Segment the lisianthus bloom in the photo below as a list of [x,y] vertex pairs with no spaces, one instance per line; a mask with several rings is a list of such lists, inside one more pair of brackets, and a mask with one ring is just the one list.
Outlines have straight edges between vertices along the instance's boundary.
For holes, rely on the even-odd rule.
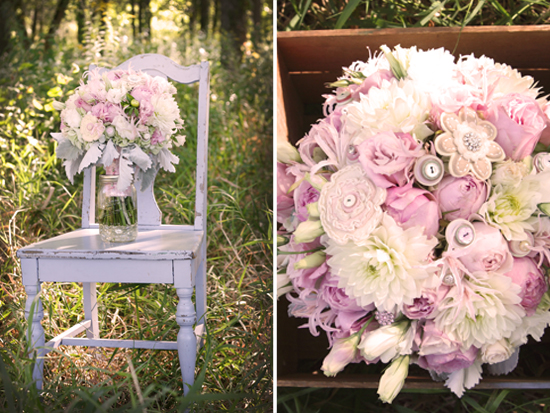
[[506,272],[512,268],[513,259],[506,241],[499,230],[482,222],[474,222],[473,225],[475,232],[475,238],[468,248],[468,253],[460,255],[459,259],[470,272],[482,271],[483,272]]
[[369,178],[380,188],[388,188],[396,185],[401,186],[405,184],[408,180],[411,169],[416,159],[424,154],[424,150],[422,148],[411,135],[401,133],[381,132],[365,140],[358,146],[359,160]]
[[385,203],[386,208],[386,212],[394,218],[396,222],[406,229],[416,226],[422,228],[425,236],[435,236],[439,229],[439,220],[441,217],[441,213],[433,195],[429,191],[413,187],[411,182],[402,187],[395,187],[387,189],[387,195]]
[[294,201],[296,214],[297,218],[301,221],[306,221],[309,216],[307,205],[318,201],[320,195],[319,191],[312,186],[307,180],[303,180],[300,184],[294,191]]
[[496,126],[497,130],[497,136],[495,140],[504,150],[508,158],[517,161],[521,160],[532,153],[546,125],[545,117],[537,102],[533,99],[519,94],[509,94],[493,101],[486,115],[487,120]]
[[446,220],[451,221],[459,218],[468,219],[470,215],[477,212],[481,206],[487,199],[488,192],[486,182],[481,181],[470,175],[458,178],[447,174],[441,181],[433,193]]
[[371,361],[379,358],[382,362],[386,363],[398,355],[404,355],[411,354],[412,350],[413,342],[416,332],[416,321],[412,322],[408,321],[400,321],[402,322],[380,327],[375,330],[369,331],[365,331],[358,347],[363,357],[367,360]]
[[334,376],[341,371],[351,362],[355,359],[358,351],[357,346],[360,340],[360,335],[357,333],[345,338],[339,338],[334,341],[331,351],[325,358],[321,368],[326,376]]
[[410,360],[410,356],[401,356],[392,361],[391,365],[386,370],[381,377],[379,385],[378,392],[381,401],[387,403],[391,403],[399,393],[403,386],[408,373],[409,364]]
[[420,345],[418,363],[420,367],[434,371],[439,374],[444,373],[451,373],[469,367],[475,360],[479,349],[471,345],[469,348],[462,348],[458,339],[451,333],[446,333],[438,329],[434,322],[428,321],[423,328],[422,341]]
[[323,186],[318,203],[318,207],[323,228],[330,238],[337,243],[344,244],[349,240],[360,241],[366,239],[371,232],[377,227],[383,214],[381,206],[386,197],[386,191],[375,186],[373,182],[368,178],[360,165],[356,163],[341,170],[331,176],[331,181]]
[[414,299],[413,303],[409,305],[404,305],[402,311],[405,316],[410,319],[429,319],[435,317],[434,311],[439,301],[437,292],[432,289],[426,289],[422,291],[420,296]]
[[416,297],[420,296],[425,283],[434,277],[433,272],[424,267],[428,262],[428,257],[438,241],[433,236],[429,239],[415,228],[404,230],[389,215],[383,215],[382,225],[373,231],[370,236],[358,244],[352,242],[342,245],[329,238],[326,251],[329,258],[328,263],[333,274],[339,277],[339,286],[343,288],[350,297],[357,299],[359,304],[363,307],[373,303],[379,311],[393,312],[402,308],[403,304],[411,305]]
[[504,274],[512,279],[513,283],[519,285],[521,288],[519,295],[522,299],[520,304],[525,310],[527,315],[530,316],[534,314],[543,296],[548,289],[548,285],[542,271],[531,258],[526,257],[522,258],[515,258],[513,261],[513,266],[510,271]]

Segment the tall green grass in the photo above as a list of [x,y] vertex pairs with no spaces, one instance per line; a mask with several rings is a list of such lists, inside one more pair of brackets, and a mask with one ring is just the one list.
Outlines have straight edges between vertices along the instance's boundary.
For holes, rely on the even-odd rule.
[[[112,23],[102,33],[92,26],[87,35],[88,44],[82,47],[61,38],[47,55],[39,42],[27,50],[18,44],[0,66],[0,410],[9,412],[182,411],[187,407],[206,412],[228,411],[265,412],[272,410],[271,336],[272,314],[272,210],[272,50],[270,37],[257,48],[246,50],[237,70],[230,71],[220,66],[219,45],[217,38],[206,40],[163,35],[148,43],[129,44],[122,41],[124,31]],[[211,62],[211,80],[208,211],[208,335],[197,359],[197,379],[189,396],[183,397],[177,352],[170,351],[92,349],[64,346],[46,356],[44,390],[38,394],[32,382],[31,361],[28,357],[25,336],[27,323],[24,317],[25,298],[20,266],[15,254],[20,247],[79,227],[82,183],[80,176],[72,186],[66,178],[60,161],[55,158],[55,145],[48,133],[59,130],[59,115],[51,105],[53,99],[64,101],[76,86],[90,63],[113,67],[137,53],[163,53],[184,66],[206,59]],[[170,286],[130,286],[103,283],[98,289],[101,337],[175,340],[178,329],[175,319],[176,294]],[[165,223],[193,223],[197,88],[178,85],[178,102],[186,124],[187,144],[176,152],[181,161],[175,174],[161,173],[157,179],[155,192]],[[73,283],[45,283],[42,287],[46,340],[83,319],[80,285]]]

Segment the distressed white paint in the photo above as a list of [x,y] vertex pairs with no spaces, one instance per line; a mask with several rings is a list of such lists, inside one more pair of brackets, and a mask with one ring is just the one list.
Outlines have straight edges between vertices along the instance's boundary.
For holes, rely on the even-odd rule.
[[[184,84],[199,83],[197,139],[196,194],[195,217],[193,226],[161,225],[161,214],[155,199],[152,185],[141,192],[139,182],[135,182],[138,193],[138,239],[131,243],[105,243],[101,241],[95,221],[95,200],[96,174],[95,167],[84,170],[82,229],[30,245],[19,250],[17,254],[21,261],[23,280],[27,294],[26,317],[32,320],[28,341],[31,347],[31,356],[37,357],[32,376],[38,388],[42,387],[43,358],[46,352],[61,345],[79,345],[95,347],[115,347],[178,350],[185,394],[193,383],[197,348],[201,345],[205,333],[206,313],[206,235],[209,81],[209,66],[207,62],[184,68],[164,56],[153,54],[144,54],[130,59],[114,69],[126,69],[141,70],[154,76],[159,75]],[[176,310],[176,319],[180,328],[176,342],[106,339],[99,339],[96,282],[145,283],[163,283],[174,284],[179,300]],[[41,325],[43,314],[42,304],[39,298],[40,286],[43,281],[83,282],[85,320],[51,340],[45,348],[44,330]],[[193,325],[197,322],[197,312],[191,299],[195,290],[199,320],[194,330]],[[86,330],[87,338],[74,337]],[[91,64],[90,71],[96,67]]]

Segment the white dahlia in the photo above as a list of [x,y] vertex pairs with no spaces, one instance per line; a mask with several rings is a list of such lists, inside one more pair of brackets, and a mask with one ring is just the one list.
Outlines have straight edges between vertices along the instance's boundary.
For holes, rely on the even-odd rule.
[[[439,313],[435,319],[436,327],[446,333],[455,335],[465,348],[472,346],[481,347],[485,344],[493,343],[503,338],[509,338],[517,327],[521,325],[525,312],[521,306],[520,287],[512,282],[511,278],[497,273],[476,273],[480,278],[466,277],[462,280],[461,286],[456,286],[450,289],[439,305]],[[487,275],[481,278],[482,274]]]
[[420,296],[424,285],[429,281],[433,281],[433,271],[426,267],[429,255],[437,243],[437,239],[432,236],[429,240],[416,226],[404,231],[390,216],[383,214],[382,225],[372,232],[369,238],[359,243],[349,242],[343,246],[329,238],[326,252],[329,257],[328,264],[331,268],[332,273],[339,277],[339,287],[344,288],[347,295],[356,299],[360,306],[365,307],[373,303],[381,311],[393,312],[402,308],[403,304],[411,305],[416,297]]
[[521,185],[506,185],[498,184],[494,186],[490,197],[486,203],[482,205],[479,211],[480,215],[484,216],[487,221],[490,225],[500,229],[503,235],[508,241],[515,240],[523,240],[527,237],[525,231],[532,231],[533,228],[528,221],[531,216],[537,209],[537,205],[541,200],[540,186],[537,181],[529,179],[523,179]]
[[397,132],[408,133],[418,139],[422,140],[433,133],[426,124],[431,109],[431,105],[428,95],[420,91],[412,80],[400,80],[392,79],[391,81],[383,80],[381,88],[371,87],[367,94],[361,95],[361,100],[347,105],[343,110],[343,117],[346,121],[347,132],[357,137],[354,143],[358,144],[363,140],[380,132]]

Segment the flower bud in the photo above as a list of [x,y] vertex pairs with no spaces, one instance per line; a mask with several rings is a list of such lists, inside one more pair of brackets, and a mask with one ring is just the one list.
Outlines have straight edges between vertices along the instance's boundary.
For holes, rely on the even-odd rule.
[[308,220],[300,223],[297,227],[294,233],[294,242],[299,243],[306,243],[313,242],[317,238],[325,233],[320,221],[316,220],[314,221]]
[[379,383],[378,393],[381,401],[387,403],[391,403],[399,393],[403,386],[408,373],[410,356],[402,356],[395,359],[385,371],[382,376]]
[[318,202],[313,202],[315,203],[311,203],[306,206],[309,216],[313,218],[319,218],[320,216],[320,214],[318,208]]
[[358,333],[348,337],[336,339],[330,352],[325,358],[321,368],[326,376],[334,376],[345,368],[348,364],[354,360],[357,353],[357,347],[360,338]]
[[292,162],[300,162],[301,160],[300,156],[296,148],[287,141],[281,141],[277,140],[277,161],[283,163],[288,164]]
[[326,260],[326,253],[322,251],[318,251],[308,255],[296,263],[294,265],[295,270],[307,269],[312,268],[316,268],[322,265]]

